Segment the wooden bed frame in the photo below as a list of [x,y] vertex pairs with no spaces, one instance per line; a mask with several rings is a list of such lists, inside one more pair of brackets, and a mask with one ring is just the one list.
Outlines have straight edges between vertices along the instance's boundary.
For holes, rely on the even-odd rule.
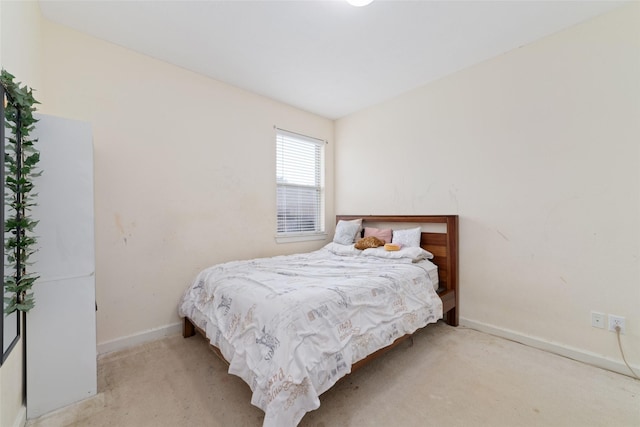
[[[458,326],[459,295],[458,290],[458,215],[452,215],[419,215],[402,216],[386,215],[337,215],[336,223],[340,220],[351,220],[363,218],[363,226],[381,224],[405,225],[405,227],[421,224],[440,224],[446,227],[445,232],[422,232],[421,241],[421,247],[432,253],[435,257],[431,261],[438,266],[439,286],[437,292],[443,303],[444,320],[451,326]],[[377,351],[352,365],[351,373],[395,347],[412,335],[406,335],[395,340],[392,344]],[[205,332],[196,326],[189,318],[185,317],[183,325],[183,337],[192,337],[197,331],[206,338]],[[229,364],[217,347],[211,345],[211,348],[225,363]]]

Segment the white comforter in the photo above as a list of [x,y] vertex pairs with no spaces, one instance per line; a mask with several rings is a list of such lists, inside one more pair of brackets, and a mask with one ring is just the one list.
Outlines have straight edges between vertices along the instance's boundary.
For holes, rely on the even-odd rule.
[[363,255],[357,251],[337,255],[329,246],[311,253],[220,264],[202,271],[184,295],[179,311],[181,316],[187,316],[202,329],[230,363],[229,372],[241,377],[253,389],[252,403],[265,411],[264,427],[284,427],[297,425],[306,412],[316,409],[320,404],[318,396],[351,371],[351,365],[371,353],[390,344],[397,338],[442,318],[442,303],[437,295],[427,272],[433,265],[428,260],[406,258],[392,259]]

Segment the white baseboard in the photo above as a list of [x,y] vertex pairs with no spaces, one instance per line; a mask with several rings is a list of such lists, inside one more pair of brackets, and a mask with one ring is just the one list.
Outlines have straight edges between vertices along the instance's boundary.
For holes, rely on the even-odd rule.
[[[476,330],[507,339],[535,348],[543,350],[598,367],[628,376],[631,376],[629,369],[624,363],[601,355],[584,350],[552,342],[540,337],[532,336],[515,331],[461,317],[460,316],[459,322],[461,326]],[[640,373],[640,367],[632,365],[633,370]]]
[[157,328],[156,328],[113,340],[97,344],[97,350],[98,356],[116,351],[122,350],[139,345],[175,334],[181,333],[182,329],[182,323],[176,323]]
[[24,427],[26,424],[27,419],[27,415],[26,406],[23,405],[20,410],[16,417],[14,424],[14,427]]

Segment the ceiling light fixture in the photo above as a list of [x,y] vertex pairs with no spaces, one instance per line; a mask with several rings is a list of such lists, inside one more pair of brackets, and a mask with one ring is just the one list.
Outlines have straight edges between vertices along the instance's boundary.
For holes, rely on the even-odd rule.
[[345,0],[351,5],[357,7],[362,7],[367,5],[371,3],[374,0]]

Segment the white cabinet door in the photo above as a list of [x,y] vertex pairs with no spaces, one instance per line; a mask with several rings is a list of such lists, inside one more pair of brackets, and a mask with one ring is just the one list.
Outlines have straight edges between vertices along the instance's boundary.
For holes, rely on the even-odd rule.
[[33,217],[40,221],[35,230],[38,240],[38,251],[33,257],[32,271],[41,277],[34,286],[35,307],[27,314],[26,331],[27,418],[33,418],[95,395],[97,391],[96,333],[95,312],[93,183],[93,154],[91,129],[88,123],[38,114],[39,121],[36,126],[37,146],[41,154],[39,166],[43,173],[35,182],[38,206],[32,210]]

